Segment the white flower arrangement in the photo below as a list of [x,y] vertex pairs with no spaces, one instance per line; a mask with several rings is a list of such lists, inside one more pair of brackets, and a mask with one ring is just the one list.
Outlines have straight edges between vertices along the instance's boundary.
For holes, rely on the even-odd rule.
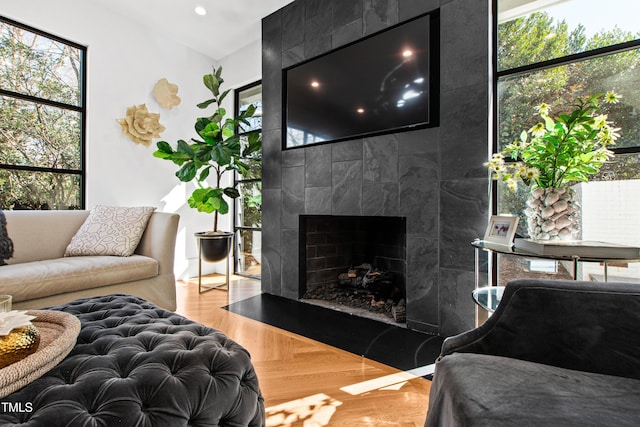
[[[614,104],[620,101],[621,95],[610,91],[605,94],[596,94],[585,99],[577,98],[572,105],[574,109],[568,114],[560,114],[555,120],[550,115],[550,106],[543,103],[536,108],[542,120],[527,131],[522,132],[519,139],[508,145],[501,152],[493,154],[492,158],[484,164],[491,172],[493,179],[504,181],[510,190],[515,191],[520,180],[528,186],[544,188],[555,188],[579,182],[587,182],[590,175],[596,174],[604,163],[612,157],[614,153],[607,147],[614,145],[619,136],[620,128],[616,128],[613,122],[607,120],[607,114],[597,114],[599,98],[604,98],[605,103]],[[512,158],[513,162],[505,162],[506,157]]]
[[12,332],[11,331],[15,329],[32,325],[31,320],[35,319],[37,316],[27,315],[27,311],[22,311],[12,310],[14,311],[0,313],[0,336],[5,336]]

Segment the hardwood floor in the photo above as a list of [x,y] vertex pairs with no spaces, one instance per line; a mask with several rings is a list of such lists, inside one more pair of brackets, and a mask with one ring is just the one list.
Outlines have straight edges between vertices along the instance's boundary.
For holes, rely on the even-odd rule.
[[[431,382],[411,373],[402,372],[388,366],[275,327],[229,312],[221,307],[233,302],[259,293],[259,281],[233,276],[229,290],[213,290],[199,295],[196,283],[177,282],[178,313],[191,319],[220,330],[246,348],[251,354],[265,400],[268,426],[314,427],[329,426],[347,427],[352,426],[423,426],[425,421]],[[222,276],[206,278],[210,282],[222,281]]]

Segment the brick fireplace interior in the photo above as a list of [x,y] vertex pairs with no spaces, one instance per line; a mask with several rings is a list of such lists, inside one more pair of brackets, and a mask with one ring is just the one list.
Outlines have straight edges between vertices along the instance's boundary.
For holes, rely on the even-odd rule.
[[[406,217],[368,216],[310,215],[300,215],[300,273],[299,286],[300,297],[304,298],[308,291],[316,291],[320,289],[337,289],[342,293],[349,293],[360,299],[371,301],[369,311],[384,311],[386,301],[390,318],[391,307],[398,304],[404,305],[406,296]],[[351,299],[336,303],[335,292],[315,292],[312,298],[349,306],[357,307]],[[368,277],[373,283],[361,283],[361,278],[345,279],[344,275],[355,270],[361,275],[367,270],[371,267]],[[398,323],[403,323],[405,318],[400,318]]]

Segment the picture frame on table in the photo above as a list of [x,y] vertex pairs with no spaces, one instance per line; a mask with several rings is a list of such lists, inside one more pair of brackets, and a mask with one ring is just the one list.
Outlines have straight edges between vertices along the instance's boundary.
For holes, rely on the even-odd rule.
[[509,246],[513,245],[515,235],[517,227],[519,221],[519,217],[514,215],[492,215],[488,224],[483,240],[490,242]]

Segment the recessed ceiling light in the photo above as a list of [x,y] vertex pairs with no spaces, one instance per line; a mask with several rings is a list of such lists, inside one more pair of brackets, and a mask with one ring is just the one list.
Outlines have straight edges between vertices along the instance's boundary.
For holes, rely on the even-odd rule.
[[365,112],[364,108],[359,108],[355,111],[357,111],[357,113],[362,114]]
[[403,57],[408,58],[412,56],[413,54],[413,52],[411,50],[407,49],[408,50],[404,50],[402,54]]
[[317,81],[312,81],[311,84],[312,87],[316,88],[320,86],[319,82]]
[[207,12],[205,8],[201,6],[197,6],[194,10],[196,14],[202,16],[206,15]]

